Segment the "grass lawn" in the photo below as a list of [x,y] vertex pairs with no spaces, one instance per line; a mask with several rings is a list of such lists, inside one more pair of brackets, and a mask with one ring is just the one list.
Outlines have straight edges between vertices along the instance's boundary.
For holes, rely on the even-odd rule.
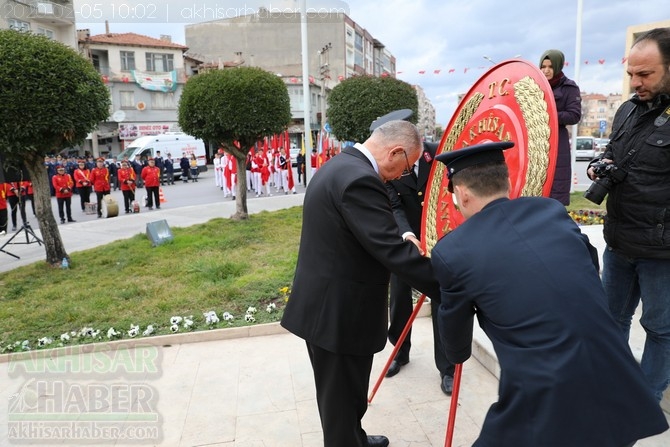
[[[185,329],[182,321],[179,331],[246,325],[245,314],[249,306],[258,309],[253,316],[256,323],[279,321],[287,291],[291,284],[297,257],[302,207],[295,207],[290,209],[251,215],[247,221],[215,219],[201,225],[172,229],[175,241],[153,248],[145,235],[138,235],[126,240],[71,254],[71,267],[66,270],[55,270],[41,262],[0,274],[0,353],[23,349],[14,343],[28,340],[31,349],[43,344],[53,348],[61,342],[61,334],[68,334],[67,344],[107,340],[107,331],[112,327],[121,334],[115,338],[128,338],[131,325],[139,325],[139,337],[149,324],[153,326],[154,334],[171,333],[171,316],[191,317],[194,326]],[[210,325],[206,323],[203,313],[215,311],[220,321]],[[231,321],[223,321],[222,315],[225,311],[236,317]],[[271,313],[266,310],[271,302],[277,307]]]
[[[88,342],[108,339],[107,334],[110,328],[120,333],[113,338],[130,338],[131,325],[139,326],[137,338],[151,325],[155,335],[172,333],[171,317],[190,317],[194,324],[186,329],[182,320],[177,326],[179,332],[238,326],[279,321],[292,280],[297,257],[302,213],[302,206],[285,210],[255,214],[245,221],[217,219],[187,228],[173,228],[174,241],[154,248],[143,234],[71,255],[71,269],[55,270],[41,262],[0,274],[0,352],[23,350],[21,343],[27,339],[30,349]],[[598,223],[598,215],[589,221],[583,216],[603,211],[605,205],[597,206],[582,198],[582,193],[573,193],[568,211],[585,223]],[[220,321],[208,325],[203,313],[215,311]],[[246,321],[245,317],[248,307],[255,307],[257,312],[251,315],[255,321]],[[223,321],[224,311],[234,316],[232,321]],[[273,303],[276,308],[266,311]]]

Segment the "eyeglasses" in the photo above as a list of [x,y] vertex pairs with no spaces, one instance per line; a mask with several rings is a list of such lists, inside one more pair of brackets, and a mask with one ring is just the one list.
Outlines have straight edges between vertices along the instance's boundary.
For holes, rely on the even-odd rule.
[[403,149],[403,153],[405,157],[406,161],[406,169],[402,172],[400,176],[403,177],[409,176],[413,174],[414,172],[412,168],[410,166],[406,151],[404,150]]

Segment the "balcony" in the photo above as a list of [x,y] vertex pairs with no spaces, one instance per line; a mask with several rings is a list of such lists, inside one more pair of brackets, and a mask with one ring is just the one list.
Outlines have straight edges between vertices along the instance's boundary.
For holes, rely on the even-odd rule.
[[[17,4],[14,10],[17,14],[17,18],[29,18],[31,22],[38,23],[47,23],[53,26],[66,25],[74,25],[75,21],[74,9],[71,1],[56,2],[41,0],[14,0]],[[23,14],[20,13],[21,10],[19,4],[24,6]]]

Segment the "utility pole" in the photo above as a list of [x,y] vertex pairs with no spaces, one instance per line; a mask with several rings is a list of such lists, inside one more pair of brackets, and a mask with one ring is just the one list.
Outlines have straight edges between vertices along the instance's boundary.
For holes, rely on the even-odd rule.
[[[326,90],[325,88],[326,80],[330,78],[329,74],[330,74],[328,51],[332,48],[332,44],[330,42],[318,51],[319,59],[319,68],[321,88],[321,108],[320,133],[322,139],[326,121]],[[323,145],[317,149],[319,153],[321,152]]]
[[306,152],[305,156],[306,160],[305,177],[308,184],[311,179],[311,168],[310,157],[312,145],[311,136],[311,128],[310,123],[311,115],[310,98],[308,45],[307,30],[306,0],[300,0],[301,22],[301,39],[302,61],[303,93],[304,117],[304,136],[306,148]]

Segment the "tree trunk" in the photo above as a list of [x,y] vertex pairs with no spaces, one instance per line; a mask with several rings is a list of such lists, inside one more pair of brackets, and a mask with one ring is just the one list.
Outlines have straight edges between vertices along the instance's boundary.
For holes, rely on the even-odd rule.
[[33,187],[33,199],[35,202],[35,211],[46,253],[46,261],[52,265],[60,265],[63,258],[69,258],[62,241],[57,224],[52,211],[49,181],[43,158],[38,155],[28,155],[24,162],[31,179]]
[[236,198],[236,211],[232,218],[238,220],[243,220],[248,218],[247,197],[246,179],[247,175],[246,168],[246,156],[244,153],[242,158],[235,156],[237,164],[237,183],[236,187],[237,191]]

